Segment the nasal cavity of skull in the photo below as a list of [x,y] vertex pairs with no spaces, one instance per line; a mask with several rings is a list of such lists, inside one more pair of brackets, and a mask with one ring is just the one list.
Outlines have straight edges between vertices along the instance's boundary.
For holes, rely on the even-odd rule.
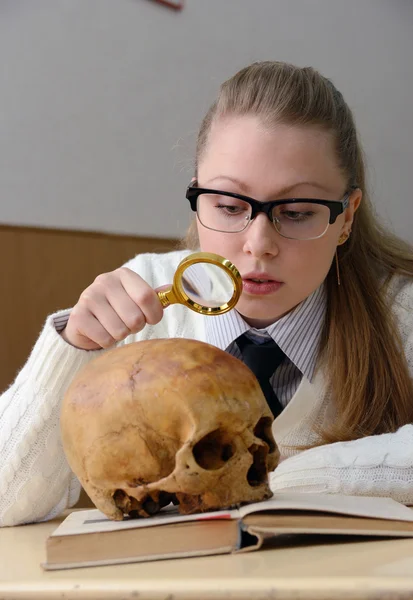
[[206,470],[217,470],[223,467],[228,462],[235,452],[228,433],[224,430],[218,429],[209,433],[196,443],[193,449],[193,455],[196,462],[200,467]]

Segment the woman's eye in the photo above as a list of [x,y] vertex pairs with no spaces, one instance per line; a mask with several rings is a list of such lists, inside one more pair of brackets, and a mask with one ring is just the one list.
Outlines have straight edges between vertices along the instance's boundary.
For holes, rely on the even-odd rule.
[[300,221],[308,219],[315,215],[314,214],[314,213],[310,211],[306,212],[290,211],[282,211],[281,216],[294,221]]
[[229,214],[239,214],[245,210],[245,208],[243,207],[238,206],[221,204],[217,204],[216,207],[224,212],[228,213]]

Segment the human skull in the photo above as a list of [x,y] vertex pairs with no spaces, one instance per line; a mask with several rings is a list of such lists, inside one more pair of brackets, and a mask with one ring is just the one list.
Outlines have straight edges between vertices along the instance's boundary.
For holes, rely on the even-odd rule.
[[208,343],[185,339],[161,339],[132,343],[106,352],[86,365],[74,379],[64,398],[61,415],[61,430],[64,449],[70,466],[96,507],[112,519],[121,520],[126,513],[132,516],[150,516],[172,501],[186,514],[233,506],[237,504],[262,500],[272,495],[268,485],[268,472],[277,466],[279,455],[271,430],[273,418],[255,375],[239,360]]

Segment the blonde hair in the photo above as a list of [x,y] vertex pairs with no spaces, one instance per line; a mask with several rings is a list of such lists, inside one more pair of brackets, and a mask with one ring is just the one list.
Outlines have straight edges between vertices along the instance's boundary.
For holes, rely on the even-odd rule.
[[[329,378],[328,383],[339,419],[327,429],[319,432],[323,444],[393,431],[404,424],[413,421],[413,383],[410,377],[401,339],[389,304],[388,285],[395,274],[413,277],[413,251],[411,247],[382,226],[374,214],[366,187],[365,169],[362,150],[358,139],[352,114],[341,94],[330,81],[312,68],[302,68],[279,62],[259,62],[244,68],[223,84],[218,97],[205,116],[198,135],[195,176],[208,142],[208,135],[213,121],[228,116],[256,115],[268,128],[277,123],[317,126],[333,134],[338,163],[347,180],[348,188],[355,186],[363,191],[363,199],[354,219],[351,235],[347,243],[337,248],[341,282],[338,287],[334,260],[326,279],[327,309],[321,345],[321,355]],[[187,248],[195,248],[198,244],[195,221],[189,229],[186,239]]]

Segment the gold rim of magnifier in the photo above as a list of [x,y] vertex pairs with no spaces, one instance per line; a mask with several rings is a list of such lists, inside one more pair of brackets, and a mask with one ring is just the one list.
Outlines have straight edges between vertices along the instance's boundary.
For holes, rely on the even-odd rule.
[[[198,252],[190,255],[182,260],[178,266],[174,278],[174,286],[176,294],[180,296],[186,306],[196,312],[206,315],[215,315],[222,314],[229,311],[235,306],[239,299],[242,291],[242,279],[238,270],[232,262],[225,258],[217,254],[205,252]],[[206,263],[215,265],[223,269],[231,278],[233,285],[233,294],[229,301],[217,307],[208,307],[194,301],[185,293],[182,283],[182,276],[185,270],[190,266],[198,263]]]

